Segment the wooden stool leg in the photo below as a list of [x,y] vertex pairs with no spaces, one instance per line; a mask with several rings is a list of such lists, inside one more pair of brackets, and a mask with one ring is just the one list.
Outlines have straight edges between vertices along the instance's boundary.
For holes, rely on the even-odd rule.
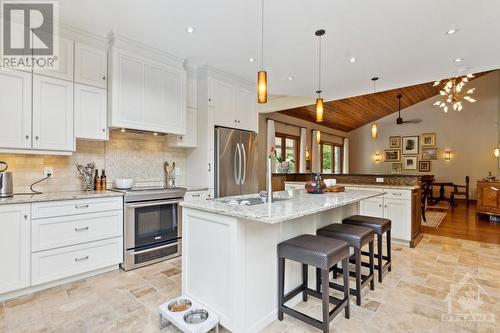
[[321,292],[321,270],[318,268],[316,268],[316,290],[317,292]]
[[324,333],[328,333],[329,331],[329,282],[328,284],[329,278],[329,271],[330,270],[326,269],[325,270],[321,270],[321,272],[323,283],[322,299],[323,327],[323,331]]
[[[305,289],[308,288],[308,265],[306,264],[302,264],[302,282],[303,286]],[[307,296],[307,292],[304,290],[302,293],[302,297],[304,302],[306,302],[308,298]]]
[[283,319],[283,313],[282,309],[284,297],[284,283],[285,275],[284,277],[285,271],[285,259],[283,258],[279,258],[278,261],[278,318],[281,322]]
[[355,274],[356,284],[356,304],[361,307],[361,249],[357,248],[355,248],[355,264],[356,270]]
[[390,272],[392,267],[391,252],[391,230],[389,230],[386,232],[387,244],[387,255],[388,261],[390,264],[388,268],[389,273]]
[[370,290],[374,290],[374,242],[373,239],[370,243],[369,241],[369,269],[371,278],[370,285]]
[[382,235],[377,234],[377,250],[378,274],[378,279],[380,283],[382,283],[383,277],[383,268],[382,249]]
[[349,282],[349,259],[345,257],[342,262],[343,275],[344,293],[344,300],[347,300],[347,304],[345,308],[345,318],[349,319],[350,317],[350,310],[349,295],[350,291]]

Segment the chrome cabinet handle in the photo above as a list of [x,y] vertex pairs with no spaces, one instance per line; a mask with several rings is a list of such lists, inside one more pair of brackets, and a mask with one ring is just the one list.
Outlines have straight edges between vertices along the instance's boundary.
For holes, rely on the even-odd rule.
[[208,163],[208,172],[211,172],[211,163]]
[[90,230],[89,229],[88,225],[87,227],[74,228],[75,232],[86,231]]
[[103,127],[102,132],[105,132],[107,130],[104,128]]
[[199,197],[202,195],[198,194],[194,194],[194,195],[191,196],[193,197]]
[[105,75],[101,78],[104,80],[106,80],[106,76]]
[[75,207],[76,209],[89,208],[89,204],[84,204],[80,205],[75,205]]
[[403,194],[401,193],[393,193],[394,196],[400,196]]
[[28,140],[29,139],[29,135],[27,135],[24,137]]
[[28,215],[24,215],[24,219],[27,220],[28,219]]
[[36,138],[34,139],[39,140],[39,137],[37,136],[34,137]]
[[89,259],[89,256],[84,256],[86,257],[77,258],[73,259],[76,261],[74,262],[79,262],[84,261]]

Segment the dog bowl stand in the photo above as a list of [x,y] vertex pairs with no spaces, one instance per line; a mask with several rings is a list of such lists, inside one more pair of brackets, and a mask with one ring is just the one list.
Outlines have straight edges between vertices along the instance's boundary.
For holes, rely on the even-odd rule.
[[[185,296],[181,296],[171,300],[159,306],[160,322],[160,330],[172,324],[183,332],[188,333],[205,333],[213,329],[217,333],[219,332],[219,316],[205,306]],[[184,321],[184,315],[190,311],[196,309],[203,309],[209,313],[208,318],[204,322],[197,324],[189,324]],[[178,312],[173,312],[168,309],[168,305],[173,301],[178,299],[188,299],[192,304],[190,308],[184,311]]]

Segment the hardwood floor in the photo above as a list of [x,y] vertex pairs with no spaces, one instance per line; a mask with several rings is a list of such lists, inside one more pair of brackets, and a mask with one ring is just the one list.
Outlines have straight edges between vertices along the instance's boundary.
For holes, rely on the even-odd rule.
[[458,206],[451,208],[442,222],[437,229],[426,227],[422,227],[423,234],[424,233],[443,236],[460,239],[470,240],[491,243],[500,244],[500,223],[489,222],[488,217],[483,217],[478,220],[476,216],[476,201],[470,202],[468,209],[464,201],[458,201]]

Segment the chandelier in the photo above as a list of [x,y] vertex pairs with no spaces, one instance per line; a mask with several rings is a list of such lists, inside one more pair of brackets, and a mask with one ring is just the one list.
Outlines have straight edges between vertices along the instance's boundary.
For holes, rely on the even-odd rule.
[[433,105],[444,109],[442,110],[446,113],[450,107],[451,108],[456,111],[461,111],[463,108],[463,100],[473,103],[477,101],[471,96],[474,92],[475,88],[472,88],[466,91],[465,91],[464,87],[470,81],[468,80],[475,77],[471,74],[466,75],[468,76],[451,78],[443,81],[435,81],[433,87],[440,86],[440,93],[441,99],[435,102]]

